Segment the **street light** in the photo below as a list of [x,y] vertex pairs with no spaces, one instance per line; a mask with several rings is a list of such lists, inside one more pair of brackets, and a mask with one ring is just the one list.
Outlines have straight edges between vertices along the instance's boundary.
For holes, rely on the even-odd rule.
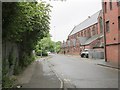
[[[54,34],[54,43],[55,41],[54,45],[55,55],[56,53],[56,47],[55,36],[56,33],[55,33]],[[55,26],[54,27],[54,33],[55,32]]]
[[41,59],[42,57],[42,46],[41,48]]

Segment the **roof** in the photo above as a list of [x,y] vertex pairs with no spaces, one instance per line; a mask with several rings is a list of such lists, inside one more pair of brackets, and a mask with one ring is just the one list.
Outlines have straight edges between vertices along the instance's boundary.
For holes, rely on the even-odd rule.
[[72,31],[70,32],[69,36],[74,34],[92,25],[98,22],[98,18],[101,11],[102,10],[99,11],[90,17],[88,18],[84,21],[78,25],[74,27]]
[[87,45],[91,43],[97,39],[100,38],[104,37],[103,36],[103,34],[101,34],[97,35],[99,34],[95,35],[90,38],[83,44],[81,45]]

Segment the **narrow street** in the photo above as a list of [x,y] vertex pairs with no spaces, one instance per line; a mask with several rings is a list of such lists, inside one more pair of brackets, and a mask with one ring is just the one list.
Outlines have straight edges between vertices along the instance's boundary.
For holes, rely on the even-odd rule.
[[64,82],[66,86],[66,87],[75,88],[117,88],[118,86],[118,70],[116,69],[111,68],[97,65],[97,64],[91,61],[86,60],[76,57],[71,57],[63,55],[53,55],[52,54],[53,58],[49,59],[49,63],[52,65],[54,70],[58,75]]
[[[94,60],[93,62],[88,60],[83,59],[83,58],[65,55],[52,54],[50,59],[40,59],[36,61],[25,70],[23,74],[19,77],[19,83],[21,83],[23,89],[24,88],[59,88],[61,87],[61,80],[63,85],[62,86],[65,88],[117,88],[118,86],[118,70],[113,68],[106,67],[97,65]],[[58,79],[59,77],[60,79],[60,80]]]
[[31,0],[29,3],[29,0],[22,0],[17,1],[13,0],[2,0],[0,4],[1,10],[1,22],[0,24],[2,28],[0,33],[1,38],[0,45],[1,49],[0,62],[0,89],[11,89],[16,88],[27,89],[36,89],[47,88],[64,90],[73,89],[80,89],[84,88],[88,89],[102,89],[115,90],[119,89],[119,80],[118,74],[120,70],[119,64],[120,58],[120,12],[120,0],[92,0],[88,2],[88,0]]

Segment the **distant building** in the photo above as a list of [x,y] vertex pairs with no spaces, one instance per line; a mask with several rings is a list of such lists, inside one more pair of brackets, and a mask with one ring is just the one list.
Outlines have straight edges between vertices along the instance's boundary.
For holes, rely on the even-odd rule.
[[[104,51],[105,59],[105,61],[110,62],[118,63],[118,60],[120,60],[120,0],[113,0],[115,2],[112,2],[112,0],[107,0],[103,0],[102,5],[102,10],[99,11],[93,15],[88,17],[87,19],[78,25],[74,27],[72,31],[70,33],[65,43],[64,41],[64,45],[63,47],[66,54],[72,54],[79,55],[83,49],[90,49],[98,51]],[[98,54],[94,53],[94,55],[99,56]]]
[[102,10],[99,11],[93,15],[88,17],[87,19],[78,25],[74,27],[72,31],[70,33],[67,40],[66,41],[65,43],[64,41],[64,49],[67,54],[72,54],[79,55],[83,49],[92,49],[96,48],[99,49],[104,50],[103,47],[103,42],[104,44],[103,37],[103,25]]
[[112,0],[105,0],[104,1],[102,4],[103,9],[104,25],[104,30],[105,36],[104,34],[105,40],[105,60],[108,61],[118,63],[118,61],[120,58],[120,0],[113,0],[115,2],[112,2]]

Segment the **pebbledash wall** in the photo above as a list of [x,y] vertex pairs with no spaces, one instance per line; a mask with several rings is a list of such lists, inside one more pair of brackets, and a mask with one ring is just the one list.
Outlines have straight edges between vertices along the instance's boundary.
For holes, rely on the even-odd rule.
[[107,0],[104,0],[103,5],[102,3],[103,9],[104,25],[104,31],[105,35],[104,35],[106,43],[105,46],[106,61],[111,62],[111,61],[117,63],[120,58],[120,51],[119,53],[120,47],[120,0],[119,1],[117,0],[116,1],[114,0],[114,2],[111,2]]
[[82,50],[87,49],[93,49],[95,50],[96,48],[96,51],[104,51],[103,46],[104,41],[102,40],[104,40],[103,37],[103,19],[102,10],[101,10],[97,12],[91,16],[89,16],[86,20],[74,27],[72,31],[70,33],[67,40],[66,39],[66,43],[65,40],[62,45],[62,52],[66,53],[67,54],[78,55],[80,54]]

